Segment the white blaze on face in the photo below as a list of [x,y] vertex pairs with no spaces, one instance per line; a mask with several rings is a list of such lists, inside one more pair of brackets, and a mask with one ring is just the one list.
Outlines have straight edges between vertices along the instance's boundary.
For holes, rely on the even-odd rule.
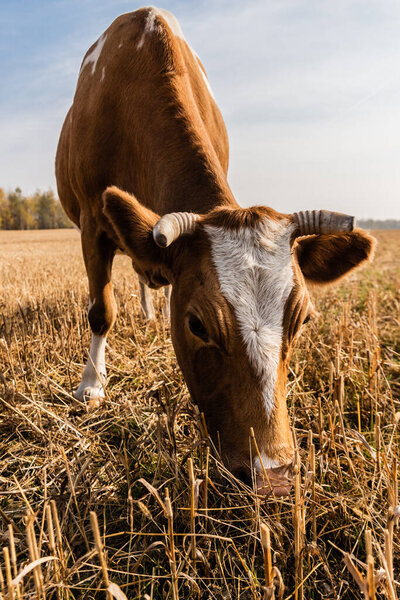
[[96,69],[97,63],[101,54],[107,36],[104,32],[101,37],[97,41],[94,46],[93,50],[87,55],[82,64],[79,75],[83,72],[84,68],[89,64],[92,63],[92,67],[91,72],[92,76],[94,74]]
[[284,307],[293,285],[293,272],[291,262],[290,238],[294,227],[286,220],[275,221],[265,218],[262,223],[254,227],[244,227],[238,230],[226,229],[222,227],[206,226],[206,231],[210,238],[212,258],[217,272],[221,292],[233,307],[250,362],[259,378],[267,417],[271,414],[274,404],[274,397],[282,340]]

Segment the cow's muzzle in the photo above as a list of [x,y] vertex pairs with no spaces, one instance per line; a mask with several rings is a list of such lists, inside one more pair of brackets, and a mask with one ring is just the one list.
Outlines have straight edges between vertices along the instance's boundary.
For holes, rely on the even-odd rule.
[[256,494],[266,497],[272,496],[281,497],[289,495],[292,487],[293,479],[293,464],[283,465],[278,467],[265,469],[265,474],[264,471],[256,474]]

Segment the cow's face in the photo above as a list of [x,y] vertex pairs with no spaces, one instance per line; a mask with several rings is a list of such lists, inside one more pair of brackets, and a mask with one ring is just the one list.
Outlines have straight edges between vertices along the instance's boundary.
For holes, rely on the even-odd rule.
[[[230,222],[225,211],[219,211],[197,225],[196,232],[181,245],[181,251],[186,257],[175,274],[171,302],[171,323],[172,337],[178,360],[192,396],[205,416],[208,428],[218,450],[233,473],[249,477],[251,464],[262,474],[262,466],[255,447],[250,438],[250,430],[253,429],[263,464],[271,479],[280,479],[282,492],[286,490],[284,473],[293,461],[293,448],[287,413],[285,388],[286,362],[289,340],[283,324],[291,317],[288,313],[289,299],[295,287],[296,277],[292,263],[291,240],[294,227],[289,219],[277,218],[270,212],[255,213],[250,225],[243,225],[241,217],[248,212],[239,211]],[[301,311],[304,319],[309,309],[307,294]],[[281,478],[276,470],[280,466]]]
[[106,197],[106,212],[123,245],[131,255],[136,269],[153,285],[167,281],[173,285],[171,300],[171,334],[177,357],[192,396],[203,413],[215,446],[232,472],[249,481],[253,468],[259,493],[270,494],[272,485],[276,496],[289,492],[293,457],[293,445],[286,405],[286,378],[290,347],[294,336],[313,311],[305,281],[321,283],[337,279],[371,255],[373,240],[362,232],[296,238],[297,225],[293,217],[264,208],[244,209],[218,209],[192,224],[189,235],[181,236],[165,249],[158,248],[150,235],[158,217],[144,209],[133,199],[114,190]]

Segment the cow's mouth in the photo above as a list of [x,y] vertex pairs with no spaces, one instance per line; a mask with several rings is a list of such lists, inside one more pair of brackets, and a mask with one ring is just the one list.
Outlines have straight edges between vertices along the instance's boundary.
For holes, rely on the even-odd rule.
[[[283,497],[289,495],[293,484],[293,463],[288,464],[272,468],[265,468],[265,470],[256,472],[254,482],[254,489],[257,495],[265,498],[272,497]],[[249,487],[253,487],[251,473],[245,469],[234,471],[235,476]]]
[[275,497],[281,497],[289,495],[292,487],[293,479],[293,466],[291,462],[290,464],[272,468],[268,468],[256,474],[256,478],[255,485],[257,494],[264,497],[274,496]]

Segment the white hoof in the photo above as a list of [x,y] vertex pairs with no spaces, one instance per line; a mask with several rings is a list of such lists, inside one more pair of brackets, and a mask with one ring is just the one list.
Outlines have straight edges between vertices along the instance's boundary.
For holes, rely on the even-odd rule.
[[105,395],[103,387],[80,386],[73,394],[76,399],[87,403],[88,408],[96,408],[100,406],[103,402]]
[[150,322],[154,322],[155,320],[155,314],[153,310],[153,309],[146,311],[142,306],[141,314],[142,312],[142,316],[146,321]]

